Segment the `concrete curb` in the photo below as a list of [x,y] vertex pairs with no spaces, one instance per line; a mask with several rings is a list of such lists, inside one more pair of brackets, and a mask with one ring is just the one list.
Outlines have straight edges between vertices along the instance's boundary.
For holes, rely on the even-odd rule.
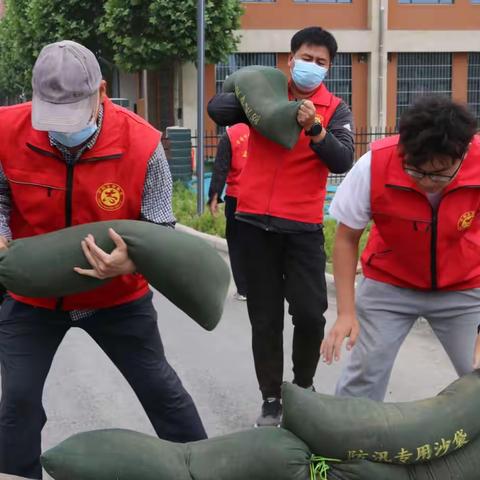
[[[226,240],[217,236],[204,233],[196,230],[183,224],[177,223],[175,228],[179,231],[187,233],[201,238],[208,243],[218,251],[228,255],[228,246]],[[333,285],[334,281],[332,274],[325,272],[326,280],[329,285]]]
[[226,240],[217,236],[204,233],[182,224],[176,222],[175,229],[181,232],[187,233],[192,235],[203,239],[218,251],[222,253],[228,254],[228,248]]

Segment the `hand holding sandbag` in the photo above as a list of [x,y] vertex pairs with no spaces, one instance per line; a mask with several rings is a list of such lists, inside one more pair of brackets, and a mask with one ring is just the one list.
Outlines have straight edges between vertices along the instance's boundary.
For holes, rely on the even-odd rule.
[[108,228],[113,228],[123,239],[128,247],[128,253],[138,269],[156,289],[203,327],[211,331],[221,318],[230,278],[228,267],[215,250],[199,238],[165,227],[146,222],[126,220],[117,220],[79,225],[47,234],[12,241],[8,249],[0,251],[0,282],[9,290],[20,295],[36,297],[58,297],[90,290],[107,282],[78,274],[73,267],[90,268],[81,248],[81,241],[91,232],[98,246],[107,252],[111,252],[115,246],[108,233]]
[[462,448],[480,435],[480,417],[478,413],[478,399],[480,395],[480,371],[476,371],[457,380],[434,398],[414,402],[394,403],[383,403],[361,398],[346,398],[324,395],[303,389],[291,384],[284,384],[282,389],[283,417],[282,426],[292,432],[307,444],[314,454],[343,460],[352,459],[364,459],[383,463],[406,464],[426,462],[444,456]]
[[186,444],[176,444],[128,430],[103,430],[81,433],[73,436],[43,454],[41,460],[43,467],[56,480],[237,480],[305,480],[309,478],[310,453],[305,444],[289,432],[278,428],[260,428]]
[[234,92],[242,107],[252,127],[265,137],[291,150],[296,145],[302,128],[297,122],[297,113],[302,101],[290,101],[288,97],[288,81],[283,72],[275,68],[259,66],[252,66],[239,69],[227,78],[223,86],[223,92]]

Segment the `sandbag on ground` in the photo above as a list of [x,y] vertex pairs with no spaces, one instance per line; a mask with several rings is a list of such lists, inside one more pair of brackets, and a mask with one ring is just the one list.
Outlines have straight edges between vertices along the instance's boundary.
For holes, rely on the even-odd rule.
[[310,453],[305,444],[289,432],[278,428],[260,428],[187,444],[176,444],[128,430],[102,430],[82,433],[73,436],[42,455],[41,462],[46,471],[56,480],[309,480]]
[[290,101],[288,97],[288,81],[283,72],[276,68],[259,66],[250,66],[239,69],[227,78],[223,86],[223,92],[234,92],[242,107],[252,127],[267,138],[289,149],[293,148],[298,140],[301,128],[296,119],[298,110],[302,101]]
[[293,434],[283,429],[274,427],[263,427],[189,444],[189,462],[191,475],[196,480],[308,480],[311,454],[307,446]]
[[87,432],[74,435],[46,452],[41,457],[42,466],[54,480],[192,480],[185,459],[186,448],[184,444],[178,444],[162,440],[151,436],[128,430],[114,429]]
[[[282,391],[283,413],[282,426],[293,433],[306,443],[314,454],[344,460],[355,458],[362,458],[378,462],[403,464],[423,462],[431,460],[421,448],[428,444],[433,448],[436,443],[441,445],[442,441],[450,442],[447,451],[441,449],[437,457],[450,453],[476,438],[480,431],[480,417],[478,413],[478,399],[480,395],[480,371],[476,371],[455,381],[436,397],[422,401],[399,403],[383,403],[360,398],[344,398],[325,395],[309,391],[290,384],[284,384]],[[406,456],[405,451],[411,454]]]
[[156,289],[203,327],[211,331],[218,323],[221,317],[230,279],[229,268],[215,250],[199,238],[165,227],[146,222],[125,220],[117,220],[79,225],[43,235],[15,240],[11,242],[8,249],[0,252],[0,283],[9,290],[20,295],[35,297],[60,297],[89,290],[107,282],[78,274],[73,270],[74,266],[90,268],[81,248],[81,240],[91,233],[100,247],[109,253],[115,246],[108,234],[108,227],[113,228],[126,242],[129,254],[138,269]]
[[[480,436],[464,447],[445,456],[426,463],[405,466],[381,464],[363,460],[335,464],[331,464],[331,469],[329,475],[329,480],[477,480],[480,476]],[[435,447],[431,445],[432,453]]]

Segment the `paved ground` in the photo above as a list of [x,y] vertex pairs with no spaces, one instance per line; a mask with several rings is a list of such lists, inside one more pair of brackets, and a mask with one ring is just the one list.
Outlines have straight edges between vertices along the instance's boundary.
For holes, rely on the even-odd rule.
[[[245,303],[234,300],[231,295],[227,301],[222,321],[214,332],[206,332],[157,293],[155,302],[159,315],[159,325],[168,357],[194,398],[210,436],[214,436],[251,427],[258,413],[260,398],[255,378],[250,347],[250,329]],[[48,419],[43,438],[43,449],[51,447],[74,433],[92,429],[118,427],[154,433],[138,401],[123,378],[93,341],[82,330],[72,329],[67,335],[57,354],[45,388],[44,398]],[[455,374],[438,342],[424,323],[418,323],[401,350],[392,378],[388,395],[388,401],[406,401],[434,395],[455,378]],[[320,365],[315,380],[317,390],[331,394],[343,362],[332,366]],[[285,380],[291,380],[291,348],[292,328],[288,318],[285,329]],[[328,314],[329,325],[334,319],[336,308],[332,289]]]

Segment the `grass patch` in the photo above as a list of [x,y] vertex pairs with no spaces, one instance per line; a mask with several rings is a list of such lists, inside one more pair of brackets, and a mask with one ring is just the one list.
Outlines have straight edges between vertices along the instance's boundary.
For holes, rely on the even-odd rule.
[[219,213],[218,217],[213,217],[207,207],[201,216],[197,216],[197,204],[196,193],[188,189],[185,185],[180,182],[175,182],[173,190],[173,211],[178,222],[202,232],[225,238],[225,220],[223,204],[219,205]]
[[[225,227],[224,204],[219,205],[219,213],[218,217],[213,217],[207,207],[202,216],[198,216],[196,210],[196,193],[188,189],[185,185],[180,182],[175,182],[173,192],[173,210],[178,222],[202,232],[225,238]],[[336,228],[336,221],[332,219],[327,219],[324,223],[325,249],[327,258],[327,262],[331,262],[333,250],[333,245]],[[365,229],[360,241],[360,251],[363,251],[367,239],[370,226]]]

